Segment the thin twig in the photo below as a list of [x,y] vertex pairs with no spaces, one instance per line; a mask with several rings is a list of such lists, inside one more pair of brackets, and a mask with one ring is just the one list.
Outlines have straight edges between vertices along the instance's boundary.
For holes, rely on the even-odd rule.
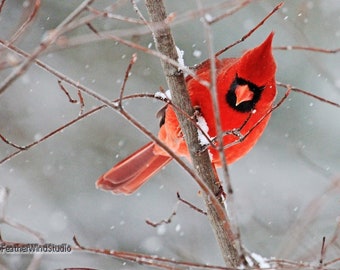
[[137,3],[133,0],[131,0],[131,1],[133,8],[138,16],[139,16],[140,19],[143,23],[144,24],[147,26],[148,26],[149,30],[152,31],[150,27],[149,28],[149,24],[138,7]]
[[180,192],[177,192],[177,196],[178,200],[187,205],[194,210],[204,215],[207,215],[207,212],[195,206],[191,203],[187,201],[182,198],[181,197],[179,193]]
[[[225,150],[226,149],[237,144],[238,144],[244,140],[259,124],[275,110],[281,106],[283,102],[287,99],[291,91],[291,87],[287,84],[287,91],[286,91],[284,96],[280,99],[278,103],[273,106],[244,134],[243,135],[241,131],[244,126],[244,122],[241,126],[241,127],[230,131],[230,130],[224,132],[223,134],[226,135],[233,135],[237,137],[238,139],[230,143],[223,146]],[[246,121],[247,123],[252,115],[252,112],[251,111]]]
[[338,220],[340,218],[337,218],[337,221],[336,227],[330,240],[328,243],[327,245],[326,243],[325,249],[327,250],[330,245],[335,245],[339,247],[339,243],[338,245],[337,240],[339,239],[340,233],[340,220]]
[[[210,63],[210,75],[211,81],[210,86],[210,90],[212,98],[213,108],[215,115],[216,136],[217,148],[221,162],[222,166],[223,178],[223,185],[221,185],[221,194],[225,194],[222,186],[226,187],[227,196],[224,202],[226,210],[228,208],[228,212],[231,223],[230,224],[232,228],[234,235],[238,235],[239,229],[237,223],[237,219],[234,204],[233,188],[232,187],[230,175],[226,158],[226,154],[225,149],[223,146],[223,133],[221,121],[220,110],[218,99],[217,78],[217,73],[213,41],[213,37],[211,29],[211,24],[208,23],[203,13],[203,18],[202,22],[205,32]],[[242,253],[242,245],[240,239],[240,237],[236,237],[234,244],[238,254],[239,258],[245,256]],[[199,9],[202,9],[202,5],[201,1],[197,0],[198,5]]]
[[49,45],[56,41],[60,34],[64,30],[63,28],[76,17],[85,9],[87,5],[91,4],[95,0],[85,0],[61,23],[52,31],[51,30],[47,36],[34,51],[29,57],[28,57],[16,68],[1,82],[0,87],[0,94],[2,94],[7,88],[10,85],[20,76],[25,72],[30,65],[38,56],[46,50]]
[[[200,80],[193,71],[186,67],[180,67],[178,63],[178,62],[163,54],[158,51],[152,50],[146,47],[142,46],[137,43],[132,42],[110,34],[107,34],[106,39],[111,39],[122,44],[132,48],[138,50],[156,57],[165,62],[175,67],[183,69],[181,70],[194,78],[197,78],[200,82]],[[97,31],[95,27],[90,23],[85,24],[87,25],[92,32],[99,36],[103,37],[104,33]]]
[[[211,25],[227,17],[232,15],[243,8],[247,5],[254,1],[252,0],[246,0],[239,4],[235,7],[230,10],[227,11],[220,15],[208,20],[207,21],[208,24]],[[199,10],[203,10],[201,7]]]
[[[294,269],[309,268],[311,267],[310,263],[304,262],[299,262],[282,259],[277,259],[273,258],[275,259],[270,259],[267,261],[270,265],[271,264],[277,265],[277,267],[273,267],[273,269]],[[314,270],[316,268],[315,266]],[[313,270],[313,267],[312,268]]]
[[78,88],[77,92],[79,99],[80,107],[79,116],[83,114],[84,113],[84,109],[85,105],[83,97],[81,92]]
[[79,100],[73,99],[67,90],[63,85],[61,80],[58,80],[58,84],[61,89],[66,95],[68,98],[70,103],[79,103],[80,105],[79,116],[83,114],[84,113],[84,109],[85,105],[83,97],[81,91],[78,89],[77,93]]
[[70,103],[77,103],[77,100],[73,99],[72,98],[69,93],[66,89],[62,84],[62,81],[60,80],[58,80],[58,84],[60,88],[66,95],[67,96]]
[[[41,234],[25,225],[18,222],[11,218],[6,215],[6,210],[8,202],[9,194],[9,189],[5,187],[1,186],[0,187],[0,224],[4,224],[17,230],[21,232],[32,236],[36,238],[40,244],[44,244],[45,240]],[[42,258],[42,254],[36,253],[34,253],[32,258],[27,268],[25,269],[31,270],[36,269],[36,266],[39,266]],[[0,245],[5,244],[5,245],[9,243],[9,242],[4,241],[0,233]]]
[[[0,135],[0,139],[6,143],[7,144],[19,150],[17,151],[16,151],[7,156],[1,160],[0,159],[0,164],[1,164],[22,153],[22,152],[27,150],[31,148],[48,139],[54,135],[67,128],[71,126],[77,122],[103,109],[109,107],[105,104],[92,108],[92,109],[85,113],[80,114],[79,116],[66,123],[65,124],[41,137],[40,139],[33,142],[24,146],[21,146],[9,141],[9,140],[5,138],[1,133]],[[127,96],[124,97],[124,100],[128,99],[143,98],[155,98],[154,94],[149,94],[145,93],[147,94],[134,94]],[[118,101],[118,100],[118,99],[111,102],[115,105]],[[156,99],[161,100],[160,98],[156,98]]]
[[234,268],[230,268],[226,267],[212,265],[181,261],[166,258],[162,257],[145,254],[129,252],[125,251],[114,250],[93,248],[86,247],[80,244],[75,235],[73,238],[73,240],[76,246],[71,249],[75,250],[79,250],[86,251],[92,253],[107,255],[113,257],[137,263],[144,265],[150,265],[154,267],[158,267],[162,269],[170,269],[174,270],[181,269],[181,270],[186,269],[194,269],[225,270],[235,270]]
[[20,27],[13,35],[9,41],[9,43],[14,43],[25,31],[30,23],[32,23],[33,20],[36,16],[40,7],[41,3],[41,1],[39,0],[35,0],[34,6],[30,14]]
[[251,36],[253,32],[255,32],[258,28],[264,24],[266,20],[267,20],[284,5],[284,2],[281,2],[263,19],[253,28],[247,33],[238,40],[233,43],[230,45],[218,51],[215,55],[216,57],[220,55],[231,48],[238,44],[242,42],[250,36]]
[[[207,47],[209,55],[210,67],[210,77],[211,75],[210,90],[211,94],[213,103],[213,109],[215,113],[215,123],[217,135],[216,134],[217,147],[218,153],[221,160],[223,173],[223,179],[227,190],[227,194],[230,195],[233,193],[230,176],[227,163],[225,152],[223,148],[223,132],[221,122],[220,108],[219,107],[217,87],[217,72],[214,51],[213,41],[213,37],[211,29],[209,24],[205,18],[206,18],[203,13],[202,16],[205,19],[201,20],[205,31],[205,35],[207,40]],[[202,3],[198,0],[197,1],[199,9],[202,9]]]
[[24,146],[20,146],[12,143],[7,140],[4,136],[0,134],[0,139],[1,139],[6,143],[18,149],[18,150],[12,153],[1,160],[0,159],[0,164],[1,164],[22,153],[22,152],[31,148],[46,140],[56,134],[60,132],[66,128],[83,119],[106,107],[108,107],[106,105],[102,105],[97,107],[96,107],[72,120],[71,121],[48,133],[44,136],[39,139],[29,144]]
[[287,51],[294,50],[301,50],[315,52],[321,53],[334,54],[340,52],[340,48],[332,49],[328,49],[312,47],[302,46],[295,45],[292,45],[288,46],[277,46],[272,48],[275,50],[283,50]]
[[187,205],[194,210],[204,215],[208,215],[206,214],[208,213],[199,208],[195,206],[189,202],[181,198],[179,193],[177,191],[177,195],[178,201],[175,206],[172,212],[168,218],[166,219],[162,219],[161,221],[157,222],[153,222],[149,220],[146,220],[146,223],[154,227],[157,227],[163,224],[168,224],[172,222],[173,217],[177,214],[177,210],[179,205],[179,202],[181,202]]
[[[24,147],[23,147],[14,143],[13,143],[6,138],[6,137],[1,134],[0,135],[0,139],[8,145],[9,145],[17,149],[21,150],[25,150],[28,148]],[[1,165],[1,160],[0,163]]]
[[[305,90],[297,88],[293,86],[290,86],[290,89],[295,92],[304,94],[318,100],[322,102],[324,102],[330,105],[340,108],[340,104],[326,99],[319,96],[311,93]],[[280,86],[287,88],[287,84],[279,82],[276,82],[277,85]]]
[[254,130],[259,124],[275,110],[280,107],[283,103],[288,97],[292,89],[291,89],[290,85],[287,85],[287,89],[284,95],[279,101],[277,104],[276,104],[269,110],[259,119],[257,123],[256,123],[249,129],[247,133],[243,135],[244,138]]
[[[103,11],[97,9],[91,6],[88,6],[87,9],[97,17],[102,17],[110,19],[119,20],[117,21],[127,22],[140,25],[145,25],[144,21],[133,18],[128,17],[117,14],[112,13],[105,10]],[[94,19],[95,18],[87,17],[87,21],[93,21]],[[83,23],[85,22],[84,20]]]
[[122,86],[121,85],[121,90],[119,94],[119,97],[118,106],[121,110],[122,106],[122,104],[126,83],[130,74],[132,67],[135,63],[137,60],[137,55],[135,52],[131,57],[129,64],[125,72],[125,74]]
[[324,236],[322,240],[321,250],[320,252],[319,267],[322,268],[323,266],[325,255],[326,251],[325,244],[326,237]]
[[[145,27],[141,26],[128,29],[121,30],[117,30],[101,31],[99,36],[90,34],[85,34],[70,38],[65,40],[58,45],[63,48],[66,47],[68,48],[91,42],[96,42],[102,40],[111,39],[110,37],[111,35],[117,37],[124,38],[122,37],[141,36],[146,35],[151,33],[149,26]],[[201,17],[201,13],[210,13],[216,11],[222,11],[234,4],[239,6],[238,0],[232,1],[223,1],[219,3],[203,8],[199,10],[193,10],[187,11],[183,13],[176,13],[175,20],[173,15],[165,21],[171,26],[183,24],[188,21],[191,21],[197,18]],[[67,32],[72,30],[80,26],[88,23],[99,17],[104,17],[108,16],[113,19],[124,21],[124,17],[118,15],[112,14],[107,14],[106,8],[103,12],[99,11],[87,16],[85,16],[76,22],[73,22],[66,26],[65,31]],[[161,24],[148,22],[154,29],[162,28]],[[137,21],[132,18],[126,18],[126,22],[136,23],[138,24],[141,22]],[[139,10],[137,5],[133,7],[135,10]],[[91,13],[92,7],[88,8]],[[146,19],[144,23],[147,21]]]
[[328,267],[333,264],[340,262],[340,257],[337,258],[332,260],[331,260],[326,263],[323,264],[325,265],[323,266]]
[[172,222],[173,217],[177,214],[177,210],[179,203],[177,202],[174,208],[174,209],[170,215],[167,219],[162,219],[161,221],[157,222],[153,222],[149,220],[144,221],[149,225],[153,227],[157,227],[163,224],[168,224]]

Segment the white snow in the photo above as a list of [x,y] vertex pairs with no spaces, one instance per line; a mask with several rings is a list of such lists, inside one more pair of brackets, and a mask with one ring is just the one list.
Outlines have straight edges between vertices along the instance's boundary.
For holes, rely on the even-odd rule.
[[179,224],[177,224],[175,228],[175,231],[178,232],[181,230],[181,225]]
[[246,257],[246,259],[250,267],[254,266],[253,265],[253,264],[252,258],[253,260],[255,260],[259,265],[260,269],[265,268],[269,268],[271,267],[269,263],[267,263],[267,258],[263,257],[262,256],[258,254],[253,252],[252,254],[251,252],[251,255],[252,259],[249,259],[251,258]]
[[157,98],[160,98],[164,100],[171,100],[171,92],[169,89],[164,92],[166,93],[162,92],[159,92],[161,91],[156,92],[154,96]]
[[206,22],[208,22],[208,23],[213,21],[213,16],[211,14],[207,13],[204,15],[204,20],[205,18]]
[[208,145],[210,143],[208,139],[208,138],[210,139],[208,134],[209,128],[206,121],[203,116],[198,116],[197,119],[197,125],[201,128],[197,130],[198,134],[198,138],[201,145],[202,146]]
[[179,49],[176,45],[176,50],[178,55],[178,59],[177,60],[179,65],[178,70],[181,71],[181,70],[184,71],[187,67],[185,66],[183,57],[184,55],[184,51]]
[[196,50],[193,51],[193,56],[197,58],[200,58],[202,54],[202,52],[201,51],[196,49]]

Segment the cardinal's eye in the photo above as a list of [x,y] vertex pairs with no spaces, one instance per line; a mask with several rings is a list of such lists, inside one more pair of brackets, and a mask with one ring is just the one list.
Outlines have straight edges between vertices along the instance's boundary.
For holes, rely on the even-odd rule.
[[261,96],[264,86],[258,86],[251,82],[245,79],[241,78],[236,74],[235,78],[231,85],[226,94],[226,101],[231,107],[237,111],[242,112],[249,112],[255,107],[256,103],[260,100]]

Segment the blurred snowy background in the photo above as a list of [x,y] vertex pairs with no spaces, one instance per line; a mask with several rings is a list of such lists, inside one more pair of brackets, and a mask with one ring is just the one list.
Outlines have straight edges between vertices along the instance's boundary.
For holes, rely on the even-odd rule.
[[[104,109],[66,129],[45,141],[0,165],[0,185],[10,188],[10,195],[7,210],[8,216],[38,232],[50,243],[71,243],[74,234],[83,245],[146,253],[182,260],[223,265],[220,254],[206,217],[181,204],[170,224],[157,228],[146,225],[145,220],[159,221],[170,215],[177,201],[176,192],[195,205],[204,208],[197,186],[177,164],[172,163],[132,196],[117,196],[95,189],[95,180],[114,164],[144,144],[149,140],[111,109]],[[244,158],[230,167],[235,196],[236,209],[243,243],[249,250],[267,257],[314,260],[318,259],[322,236],[332,237],[340,214],[339,190],[322,195],[335,179],[340,177],[340,109],[293,92],[287,101],[275,112],[264,135],[254,149]],[[13,83],[0,97],[0,133],[13,143],[27,145],[76,117],[79,112],[79,105],[69,103],[65,94],[60,90],[55,77],[35,65],[31,65],[28,71]],[[269,32],[275,31],[274,46],[297,45],[334,49],[340,47],[340,0],[288,0],[281,9],[247,40],[225,53],[222,57],[234,57],[262,42]],[[117,98],[128,62],[135,50],[109,40],[85,43],[71,48],[50,51],[38,59],[64,74],[110,99]],[[336,102],[340,103],[340,55],[300,51],[276,51],[274,53],[278,66],[277,79]],[[252,3],[233,15],[213,25],[214,43],[216,51],[240,38],[280,2],[264,0]],[[58,26],[82,1],[68,0],[55,1],[46,0],[41,3],[36,19],[16,45],[27,52],[31,52],[40,44],[45,32]],[[126,85],[126,93],[153,93],[166,86],[158,58],[138,52],[138,60]],[[145,267],[102,256],[75,252],[64,255],[43,255],[41,269],[83,266],[105,269],[144,269]],[[184,58],[186,65],[193,65],[207,58],[205,38],[199,18],[194,18],[174,26],[173,31],[177,44],[185,53]],[[23,5],[28,1],[9,0],[5,2],[0,18],[0,40],[7,40],[22,20]],[[148,128],[157,133],[158,123],[154,115],[163,104],[147,99],[125,102],[125,108],[135,116]],[[30,255],[1,255],[0,269],[25,269],[30,261]],[[134,29],[135,25],[111,19],[100,19],[94,24],[101,30],[114,30],[119,33]],[[36,242],[35,238],[1,223],[1,234],[4,240],[22,242]],[[169,13],[174,11],[178,16],[197,9],[196,1],[165,1]],[[114,13],[137,18],[130,2],[126,1]],[[137,38],[124,36],[142,45],[154,47],[150,34]],[[16,150],[0,140],[0,160]],[[82,27],[68,34],[69,38],[91,33],[88,28]],[[97,0],[93,6],[101,9],[116,1]],[[84,94],[86,110],[99,103]],[[339,240],[328,253],[329,259],[339,254]],[[64,83],[73,98],[77,98],[77,91]],[[10,68],[0,72],[1,81],[11,72]],[[137,3],[145,15],[144,1]],[[2,48],[1,57],[10,52]],[[222,1],[208,1],[210,6]],[[279,87],[280,96],[286,91]],[[312,200],[316,200],[313,207],[309,207]]]

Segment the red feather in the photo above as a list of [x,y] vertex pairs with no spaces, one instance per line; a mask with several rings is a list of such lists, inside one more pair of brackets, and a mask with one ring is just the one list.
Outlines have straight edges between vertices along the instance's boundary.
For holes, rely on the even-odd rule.
[[126,158],[118,163],[110,170],[99,178],[96,184],[96,186],[105,190],[110,190],[116,193],[122,193],[127,194],[131,193],[137,189],[146,181],[171,161],[171,157],[162,155],[155,155],[153,150],[155,146],[153,142],[150,142],[144,146],[131,155]]
[[[275,76],[276,66],[272,53],[272,45],[273,33],[272,32],[261,45],[247,52],[240,58],[231,58],[216,60],[218,104],[220,112],[222,131],[230,131],[242,127],[241,133],[245,134],[252,130],[243,141],[227,148],[225,152],[228,164],[232,163],[246,154],[255,144],[262,134],[269,120],[269,115],[258,124],[259,120],[265,116],[271,108],[276,95]],[[172,158],[161,148],[153,143],[149,143],[142,148],[114,166],[111,170],[97,180],[97,187],[117,193],[131,194],[164,166],[170,162]],[[213,109],[210,91],[197,80],[189,76],[185,79],[193,107],[198,107],[209,128],[208,134],[211,138],[216,136],[215,115]],[[180,127],[172,106],[166,106],[164,123],[161,127],[158,135],[159,139],[172,149],[177,155],[186,157],[190,159],[188,149],[180,131]],[[210,65],[206,63],[198,67],[196,74],[201,80],[210,81]],[[210,147],[212,162],[216,167],[222,166],[218,153],[214,148]],[[232,134],[228,134],[223,137],[223,146],[229,145],[235,142],[240,138]]]

